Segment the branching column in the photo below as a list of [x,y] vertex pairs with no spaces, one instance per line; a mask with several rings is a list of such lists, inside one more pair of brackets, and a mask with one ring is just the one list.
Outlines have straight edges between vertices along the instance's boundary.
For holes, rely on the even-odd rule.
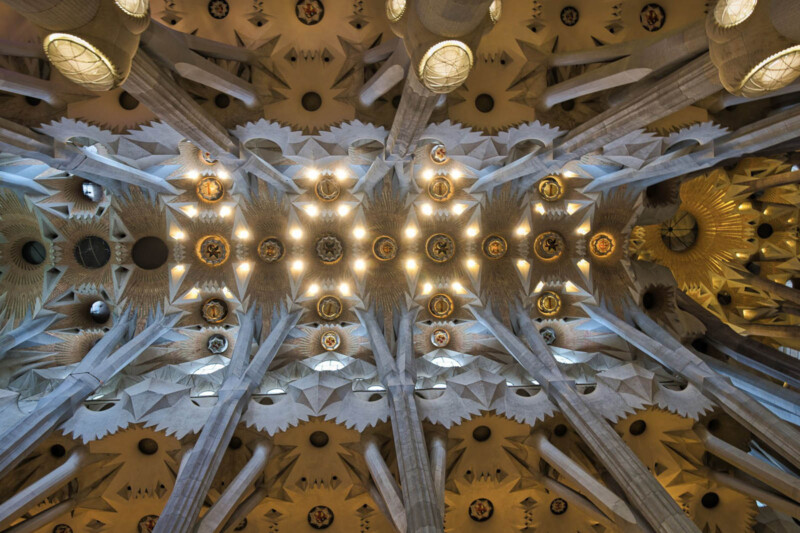
[[27,318],[17,327],[7,333],[0,335],[0,360],[10,350],[44,331],[58,318],[58,314],[54,313],[50,314],[43,314],[33,318]]
[[[526,371],[530,373],[542,386],[550,399],[556,404],[584,442],[620,485],[630,501],[635,505],[656,532],[673,533],[680,531],[698,533],[697,528],[614,430],[609,423],[589,408],[574,388],[574,384],[563,376],[549,350],[526,312],[519,307],[515,312],[515,317],[533,351],[529,350],[520,340],[487,309],[472,308],[473,314],[498,340]],[[619,527],[631,527],[623,523]]]
[[115,351],[111,351],[123,338],[133,323],[130,317],[120,319],[87,354],[78,366],[59,386],[39,401],[33,411],[19,421],[0,437],[0,477],[4,476],[62,423],[70,417],[85,399],[95,391],[102,383],[106,382],[123,369],[166,332],[178,320],[180,313],[166,317],[161,317],[129,341]]
[[199,514],[200,509],[224,455],[226,449],[253,391],[260,383],[266,371],[286,337],[299,318],[299,312],[287,313],[274,323],[271,331],[250,362],[249,357],[255,328],[253,308],[246,314],[240,315],[240,328],[225,380],[218,394],[218,399],[193,448],[179,470],[172,493],[160,517],[154,533],[187,533],[192,531]]
[[402,311],[397,329],[397,360],[392,356],[382,330],[373,312],[356,311],[367,332],[381,379],[387,389],[392,422],[392,428],[404,502],[406,511],[408,533],[440,533],[443,528],[443,519],[434,487],[426,447],[426,442],[414,395],[414,386],[416,378],[413,355],[413,321],[416,311]]
[[435,94],[424,86],[412,69],[407,76],[400,103],[396,112],[387,142],[386,150],[388,154],[402,158],[414,150],[419,139],[429,120],[440,95]]

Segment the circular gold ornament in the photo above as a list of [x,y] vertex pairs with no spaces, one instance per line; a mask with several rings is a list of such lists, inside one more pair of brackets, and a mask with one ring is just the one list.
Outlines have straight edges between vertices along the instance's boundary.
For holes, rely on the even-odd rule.
[[471,519],[477,522],[483,522],[488,520],[493,516],[494,508],[492,503],[490,500],[483,498],[479,498],[470,503],[468,512]]
[[375,239],[372,247],[375,258],[381,261],[389,261],[395,258],[398,252],[398,246],[396,240],[389,236],[383,235]]
[[431,333],[431,343],[435,346],[439,348],[444,348],[449,344],[450,340],[450,335],[447,330],[442,328],[438,328]]
[[204,303],[201,309],[201,314],[206,322],[214,324],[224,321],[228,313],[228,308],[227,304],[224,300],[217,298],[211,298]]
[[537,236],[534,242],[534,251],[538,258],[545,261],[550,261],[558,259],[563,253],[565,248],[565,243],[563,237],[559,234],[552,231],[544,232]]
[[213,165],[217,163],[217,159],[213,158],[210,152],[200,150],[198,153],[198,156],[201,162],[206,165]]
[[442,263],[449,261],[455,254],[455,241],[449,236],[442,233],[438,233],[430,236],[426,242],[426,253],[429,258],[435,262]]
[[327,175],[319,179],[315,185],[315,194],[322,202],[331,202],[336,200],[340,195],[341,191],[341,187],[338,181],[333,176]]
[[442,164],[448,161],[447,151],[445,146],[441,144],[437,144],[432,147],[430,154],[431,159],[434,163],[438,164]]
[[536,304],[537,308],[542,315],[547,316],[554,316],[561,310],[561,300],[558,294],[551,291],[544,291],[538,298]]
[[589,244],[591,253],[597,257],[605,257],[610,255],[614,252],[615,246],[615,241],[611,236],[605,233],[596,233],[590,240]]
[[226,239],[218,235],[210,235],[199,240],[196,246],[196,253],[199,259],[204,263],[210,266],[215,267],[220,266],[226,262],[228,258],[230,249]]
[[556,515],[560,515],[566,512],[568,508],[568,504],[563,498],[557,498],[552,501],[550,505],[550,512]]
[[325,295],[320,298],[317,303],[317,310],[318,314],[322,319],[330,321],[334,320],[340,316],[343,310],[343,307],[340,299],[334,295]]
[[276,237],[269,236],[263,239],[258,246],[258,255],[265,263],[274,263],[279,261],[283,258],[285,251],[283,243]]
[[452,299],[447,295],[439,292],[431,297],[428,304],[428,310],[433,317],[440,319],[444,319],[451,315],[454,309],[454,304]]
[[455,192],[451,181],[446,176],[438,175],[430,181],[428,188],[428,193],[431,199],[437,202],[444,202],[452,198]]
[[338,263],[342,258],[344,254],[344,248],[342,243],[339,238],[333,235],[324,235],[316,242],[316,252],[319,259],[326,265],[330,265]]
[[323,333],[320,340],[322,346],[324,350],[329,351],[333,351],[337,349],[340,345],[340,338],[338,333],[334,331],[330,330]]
[[482,244],[482,250],[484,255],[489,259],[496,260],[504,257],[507,251],[507,243],[504,238],[493,233],[485,238]]
[[553,175],[545,177],[539,181],[537,188],[540,196],[543,200],[550,202],[556,201],[562,198],[564,191],[562,183],[560,179]]
[[225,191],[223,184],[219,179],[213,176],[205,176],[198,183],[196,189],[198,197],[203,201],[207,203],[213,203],[217,202],[223,198]]

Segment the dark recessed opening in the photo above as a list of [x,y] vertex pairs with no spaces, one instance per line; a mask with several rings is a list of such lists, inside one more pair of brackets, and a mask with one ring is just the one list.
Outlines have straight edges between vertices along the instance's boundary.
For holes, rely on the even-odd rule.
[[712,433],[713,433],[717,432],[720,428],[721,424],[719,420],[715,418],[708,421],[707,426],[708,430]]
[[134,264],[140,268],[147,270],[157,269],[166,263],[168,259],[169,250],[165,242],[160,238],[153,236],[146,236],[136,241],[132,248],[131,255]]
[[218,108],[226,108],[230,105],[231,101],[230,96],[223,93],[217,94],[214,100],[215,104]]
[[763,223],[758,226],[757,231],[758,236],[763,239],[767,239],[773,234],[774,230],[770,224],[766,223]]
[[140,102],[133,96],[124,90],[119,96],[118,100],[119,104],[123,109],[128,110],[133,110],[137,108]]
[[51,456],[58,458],[65,457],[63,456],[67,453],[63,445],[59,444],[54,444],[56,445],[51,446],[50,451]]
[[716,507],[719,503],[720,499],[717,493],[713,492],[708,492],[703,495],[701,499],[701,503],[704,507],[708,509],[712,509]]
[[563,436],[567,433],[567,429],[566,425],[562,424],[558,424],[553,430],[553,434],[558,437],[562,437]]
[[566,112],[572,111],[575,107],[575,101],[572,99],[562,102],[560,105],[563,111],[568,111]]
[[517,388],[515,393],[519,396],[524,397],[530,397],[531,395],[529,391],[525,389],[521,388]]
[[653,292],[647,291],[649,292],[644,293],[642,297],[642,304],[644,308],[648,310],[654,308],[656,304],[656,298]]
[[493,110],[494,104],[494,100],[492,96],[486,93],[482,93],[477,96],[475,100],[475,106],[479,111],[483,113],[487,113]]
[[392,98],[391,103],[393,107],[393,108],[397,109],[399,107],[401,99],[401,95],[396,95]]
[[306,92],[302,97],[301,102],[302,106],[305,110],[313,112],[317,110],[321,107],[322,103],[321,97],[318,93],[314,92]]
[[701,353],[707,353],[709,347],[707,342],[704,338],[700,337],[701,338],[694,339],[691,344],[693,348],[697,351]]
[[169,23],[171,24],[169,25],[175,25],[177,24],[177,20],[175,19],[170,19]]
[[726,291],[720,291],[717,295],[717,299],[719,304],[723,306],[727,306],[731,304],[732,302],[732,296]]
[[373,393],[373,394],[369,396],[368,401],[370,402],[379,401],[382,397],[381,395],[377,393]]
[[242,444],[243,444],[241,438],[237,437],[238,436],[233,436],[230,441],[229,444],[229,448],[235,450],[241,448]]
[[315,431],[310,435],[309,440],[314,447],[321,448],[327,445],[329,441],[329,437],[325,432],[319,431]]
[[751,261],[746,264],[745,267],[748,271],[752,273],[752,274],[759,275],[761,271],[761,267],[760,265],[756,263]]
[[483,425],[475,428],[472,435],[475,440],[479,442],[484,442],[488,440],[491,436],[491,429],[488,427]]
[[584,387],[582,392],[583,392],[584,395],[589,394],[590,394],[594,391],[596,387],[594,385],[591,385]]
[[629,427],[629,431],[632,435],[636,436],[640,435],[644,433],[646,429],[646,423],[642,420],[633,421]]
[[152,439],[148,438],[143,438],[138,443],[138,448],[141,453],[145,455],[151,455],[155,454],[158,450],[158,445],[156,441]]
[[89,311],[89,315],[94,322],[98,324],[105,324],[109,320],[111,313],[110,308],[107,303],[101,300],[97,300],[91,304]]
[[74,248],[74,256],[78,264],[89,269],[95,269],[103,267],[110,260],[111,252],[109,245],[104,239],[94,236],[87,236],[80,240]]
[[38,265],[44,262],[47,255],[46,250],[43,244],[37,241],[29,241],[22,245],[21,254],[23,260],[32,265]]
[[26,96],[25,101],[28,105],[33,106],[38,106],[41,102],[41,100],[37,98]]

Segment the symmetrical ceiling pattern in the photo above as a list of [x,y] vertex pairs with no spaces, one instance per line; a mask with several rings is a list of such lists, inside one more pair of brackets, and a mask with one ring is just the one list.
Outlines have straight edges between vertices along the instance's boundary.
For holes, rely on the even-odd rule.
[[5,0],[0,6],[0,348],[0,528],[5,532],[407,532],[800,532],[800,255],[798,7],[784,0],[468,0],[240,1],[226,0]]

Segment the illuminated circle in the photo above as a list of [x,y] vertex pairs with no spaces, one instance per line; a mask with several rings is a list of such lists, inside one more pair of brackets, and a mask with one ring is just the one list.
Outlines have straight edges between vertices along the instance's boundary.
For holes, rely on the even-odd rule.
[[203,201],[207,203],[213,203],[217,202],[223,198],[225,191],[223,184],[219,179],[213,176],[206,176],[199,180],[196,189],[198,197]]
[[434,163],[438,164],[442,164],[448,161],[447,151],[445,145],[437,144],[432,147],[430,154],[431,159]]
[[497,23],[501,17],[502,11],[502,4],[501,0],[493,0],[489,7],[489,12],[490,18],[493,23]]
[[201,162],[206,165],[213,165],[218,161],[214,158],[213,158],[210,152],[200,150],[198,153],[198,156]]
[[537,308],[542,315],[547,316],[554,316],[561,310],[561,300],[557,293],[550,291],[544,291],[538,298],[536,304]]
[[299,21],[306,25],[314,25],[320,22],[324,16],[324,6],[320,0],[298,0],[296,4],[296,15]]
[[325,264],[329,265],[338,263],[342,258],[344,254],[344,250],[343,245],[339,238],[333,235],[326,235],[319,238],[315,247],[318,258]]
[[215,354],[221,354],[225,352],[228,348],[229,344],[228,339],[224,335],[218,334],[213,334],[208,338],[207,343],[207,347],[210,353]]
[[563,253],[565,248],[565,243],[563,237],[559,234],[553,231],[549,231],[543,233],[536,237],[533,248],[535,253],[539,259],[546,261],[550,261],[558,259]]
[[444,319],[451,315],[454,309],[454,304],[452,299],[448,295],[441,293],[432,296],[429,301],[428,305],[428,309],[431,315],[439,319]]
[[780,89],[787,86],[800,76],[800,44],[781,51],[766,58],[753,68],[744,78],[739,91],[744,97],[752,97]]
[[88,181],[84,181],[81,185],[81,191],[83,196],[90,201],[95,203],[100,202],[103,198],[103,188],[96,184]]
[[450,340],[450,336],[449,332],[445,329],[441,328],[436,328],[431,334],[431,343],[435,346],[439,348],[444,348],[449,344]]
[[493,233],[485,238],[482,244],[482,252],[488,259],[496,260],[504,257],[508,249],[506,240],[502,237]]
[[333,512],[329,507],[323,506],[315,506],[308,512],[308,522],[311,527],[315,529],[326,529],[331,526],[334,520],[334,516]]
[[337,349],[340,345],[341,340],[339,334],[334,331],[330,330],[323,333],[320,339],[321,344],[323,349],[327,351],[333,351]]
[[341,188],[337,180],[333,176],[327,175],[321,178],[315,185],[315,195],[321,200],[325,202],[330,202],[335,200],[340,196]]
[[615,241],[611,236],[605,233],[597,233],[590,239],[589,246],[591,253],[597,257],[605,257],[613,253],[615,248]]
[[693,215],[687,211],[679,210],[672,218],[661,224],[660,233],[662,241],[672,252],[683,252],[693,247],[696,242],[699,233],[699,229],[697,221]]
[[569,27],[573,26],[578,23],[579,17],[579,12],[575,7],[571,6],[567,6],[562,9],[560,14],[560,18],[563,24]]
[[430,236],[426,242],[426,253],[429,258],[435,262],[442,263],[449,261],[455,254],[455,243],[451,237],[442,233],[438,233]]
[[419,76],[427,88],[433,92],[442,94],[451,92],[463,83],[469,75],[473,62],[473,55],[468,45],[456,40],[448,40],[437,43],[428,49],[419,64]]
[[454,194],[454,189],[451,181],[445,176],[440,175],[432,179],[428,186],[428,195],[435,201],[440,202],[444,202],[450,199]]
[[561,180],[557,177],[551,175],[546,177],[539,181],[537,188],[539,194],[542,199],[549,202],[556,201],[563,197],[564,191]]
[[202,262],[209,266],[215,267],[220,266],[226,262],[228,258],[230,249],[226,239],[218,235],[210,235],[199,240],[196,246],[196,255]]
[[154,530],[158,521],[159,517],[158,515],[146,515],[139,520],[138,527],[138,533],[152,533]]
[[666,18],[665,10],[659,4],[653,3],[647,3],[642,9],[640,13],[640,23],[644,29],[650,32],[654,32],[659,30],[664,26]]
[[226,18],[230,11],[230,7],[227,0],[210,0],[207,7],[209,14],[215,19],[220,20]]
[[107,303],[101,300],[97,300],[92,303],[89,309],[89,315],[95,323],[100,324],[105,324],[109,319],[111,315],[111,310]]
[[718,0],[714,10],[714,18],[716,23],[723,28],[728,28],[739,24],[745,21],[753,12],[757,4],[757,0]]
[[212,298],[203,303],[201,310],[201,314],[205,321],[209,323],[220,323],[226,319],[228,312],[228,308],[227,304],[224,300],[217,298]]
[[276,237],[269,236],[263,239],[258,246],[258,255],[265,263],[274,263],[279,261],[283,258],[285,251],[283,243]]
[[343,310],[342,304],[339,298],[333,295],[325,295],[318,300],[317,305],[317,312],[320,317],[325,320],[334,320],[340,316]]
[[59,524],[55,526],[54,527],[52,531],[54,533],[73,533],[73,529],[69,525],[65,524]]
[[560,498],[557,498],[551,501],[550,507],[550,511],[555,515],[560,515],[566,512],[568,507],[568,503],[564,499]]
[[122,82],[122,75],[108,58],[98,49],[88,42],[76,36],[63,33],[50,33],[43,41],[44,50],[51,64],[63,75],[71,81],[85,88],[95,91],[107,91],[112,89]]
[[540,330],[540,334],[547,345],[552,345],[556,340],[557,336],[555,330],[551,327],[545,327]]
[[386,15],[390,22],[397,22],[403,15],[406,9],[406,0],[387,0],[386,5]]
[[483,498],[478,498],[470,503],[468,513],[471,519],[477,522],[483,522],[488,520],[492,517],[494,510],[493,504],[490,500]]
[[73,251],[73,254],[78,264],[88,269],[95,269],[100,268],[107,264],[111,257],[111,250],[107,242],[102,238],[95,236],[87,236],[80,240],[76,245]]
[[115,0],[116,5],[124,12],[129,15],[139,18],[147,15],[149,7],[149,0]]
[[395,258],[398,252],[398,246],[395,240],[391,237],[383,234],[375,239],[372,247],[375,258],[381,261],[389,261]]

